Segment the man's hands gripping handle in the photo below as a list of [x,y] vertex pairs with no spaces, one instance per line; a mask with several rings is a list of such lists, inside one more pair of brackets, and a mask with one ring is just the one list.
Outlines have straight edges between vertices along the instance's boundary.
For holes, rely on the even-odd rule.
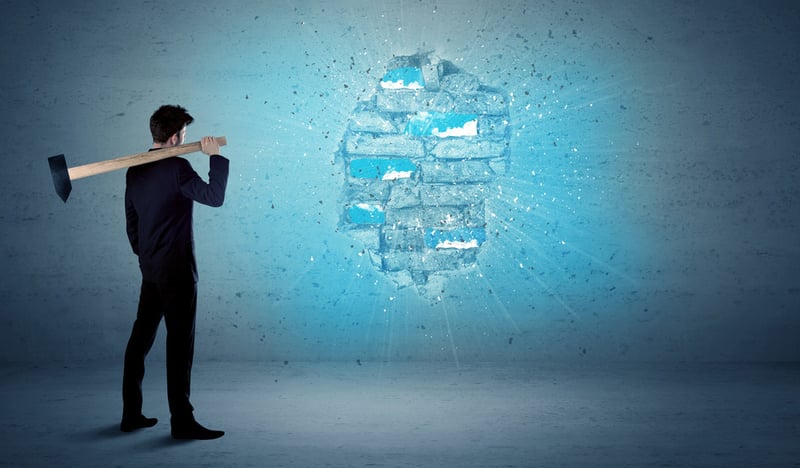
[[215,137],[207,136],[200,139],[201,151],[209,156],[214,155],[218,155],[220,150],[220,146],[226,144],[223,136],[222,141],[218,141]]

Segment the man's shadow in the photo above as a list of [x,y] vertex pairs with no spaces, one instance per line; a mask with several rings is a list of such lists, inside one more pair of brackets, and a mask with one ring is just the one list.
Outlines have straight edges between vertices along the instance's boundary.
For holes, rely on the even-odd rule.
[[196,441],[190,440],[178,440],[171,437],[171,435],[158,435],[154,437],[150,437],[146,439],[142,439],[138,445],[143,448],[158,449],[163,449],[181,446],[189,444]]
[[113,424],[111,425],[105,426],[95,429],[90,429],[78,434],[80,438],[88,441],[95,440],[100,440],[117,438],[128,435],[120,431],[119,424]]
[[118,423],[105,426],[95,429],[90,429],[78,434],[78,438],[88,442],[109,440],[113,439],[120,440],[128,438],[138,443],[136,445],[152,448],[166,448],[184,445],[193,441],[191,440],[179,440],[173,439],[169,433],[164,434],[151,430],[149,435],[147,429],[138,430],[132,433],[126,433],[121,431]]

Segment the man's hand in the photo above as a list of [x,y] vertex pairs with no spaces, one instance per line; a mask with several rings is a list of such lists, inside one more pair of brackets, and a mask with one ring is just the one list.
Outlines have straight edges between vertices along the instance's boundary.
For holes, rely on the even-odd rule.
[[206,154],[210,156],[212,155],[219,154],[219,145],[214,137],[208,136],[202,138],[200,142],[201,144],[201,151]]

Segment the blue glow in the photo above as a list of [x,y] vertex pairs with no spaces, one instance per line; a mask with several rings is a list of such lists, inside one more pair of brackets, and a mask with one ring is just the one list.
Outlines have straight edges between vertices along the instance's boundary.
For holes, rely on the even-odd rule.
[[381,83],[383,87],[396,88],[403,88],[414,89],[421,88],[425,86],[422,70],[416,67],[402,67],[390,70],[384,75]]
[[[364,245],[372,263],[401,287],[413,285],[424,295],[431,276],[449,277],[478,265],[476,253],[486,241],[487,204],[492,192],[487,185],[505,173],[510,155],[508,150],[510,121],[507,96],[504,91],[483,86],[477,77],[457,67],[453,63],[427,54],[393,57],[390,70],[370,98],[358,103],[351,116],[337,156],[348,170],[342,197],[347,207],[347,216],[342,217],[340,227]],[[420,68],[404,66],[408,64],[420,64],[430,83],[437,84],[435,93],[427,89],[409,92],[408,84],[421,76]],[[381,202],[380,210],[371,201]],[[481,121],[484,128],[478,132]]]
[[431,136],[445,133],[449,130],[458,130],[462,129],[469,124],[477,125],[477,114],[471,114],[448,113],[434,112],[430,113],[426,112],[415,115],[409,120],[405,128],[405,133],[414,136]]
[[417,170],[417,166],[411,160],[407,159],[371,158],[366,158],[362,159],[355,159],[350,162],[350,175],[355,178],[370,179],[405,178]]
[[459,249],[472,248],[476,248],[483,244],[486,240],[486,231],[482,228],[459,228],[448,230],[430,228],[425,230],[425,245],[430,248],[454,248]]
[[348,211],[349,219],[351,223],[360,225],[369,224],[381,224],[385,223],[385,213],[382,208],[376,205],[364,204],[360,204],[349,207]]

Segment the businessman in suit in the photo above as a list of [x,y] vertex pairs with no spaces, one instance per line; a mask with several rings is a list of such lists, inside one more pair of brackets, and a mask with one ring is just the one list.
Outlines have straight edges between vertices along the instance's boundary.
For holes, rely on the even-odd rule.
[[[158,420],[142,415],[142,382],[145,371],[145,358],[153,344],[160,321],[164,318],[167,332],[166,345],[168,399],[171,416],[171,435],[177,439],[217,439],[225,432],[205,428],[194,419],[190,396],[191,367],[193,361],[198,278],[195,258],[192,221],[194,201],[217,208],[223,204],[230,161],[219,154],[219,146],[213,136],[201,139],[201,151],[210,156],[208,183],[199,177],[186,159],[175,157],[129,168],[126,177],[125,204],[127,232],[133,252],[138,256],[142,282],[137,314],[125,353],[123,383],[123,414],[120,428],[124,433],[153,426]],[[184,144],[187,126],[195,120],[181,106],[165,105],[156,110],[149,122],[155,150]]]

